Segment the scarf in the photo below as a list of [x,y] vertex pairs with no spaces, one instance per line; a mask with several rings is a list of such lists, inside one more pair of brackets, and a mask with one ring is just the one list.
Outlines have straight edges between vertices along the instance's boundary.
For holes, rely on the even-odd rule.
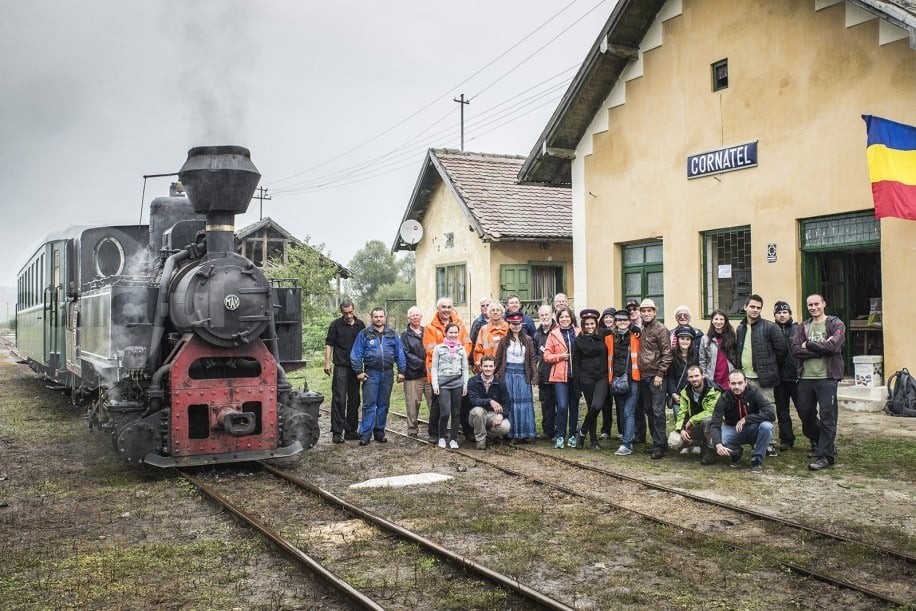
[[454,356],[458,346],[461,344],[455,339],[445,338],[443,343],[448,347],[450,356]]

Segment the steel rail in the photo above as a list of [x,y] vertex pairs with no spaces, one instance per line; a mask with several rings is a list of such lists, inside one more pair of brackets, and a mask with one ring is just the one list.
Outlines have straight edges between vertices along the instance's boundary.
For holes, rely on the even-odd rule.
[[[701,537],[710,538],[709,533],[700,530],[687,527],[680,523],[668,521],[653,515],[589,494],[573,490],[563,485],[552,482],[497,464],[478,455],[472,455],[462,450],[450,450],[450,454],[456,453],[485,464],[505,473],[563,492],[572,496],[604,504],[617,510],[633,513],[660,525],[690,532]],[[736,544],[716,538],[718,542],[736,551],[749,553],[776,563],[795,573],[850,590],[855,591],[882,602],[905,607],[910,603],[853,583],[840,578],[833,577],[783,559],[751,550]],[[404,436],[398,432],[390,431],[394,434]]]
[[211,500],[224,507],[245,523],[259,532],[275,545],[290,555],[298,562],[303,565],[331,586],[344,594],[352,601],[362,608],[380,611],[385,611],[383,607],[326,568],[313,558],[269,528],[221,494],[195,477],[180,469],[176,469],[177,473],[187,480]]
[[[486,464],[497,470],[576,497],[598,502],[621,511],[633,513],[660,525],[688,531],[700,537],[710,537],[709,533],[687,527],[680,523],[670,522],[656,516],[595,496],[577,491],[561,484],[557,484],[504,466],[483,458],[483,453],[470,454],[462,450],[450,450],[449,454],[458,454],[470,459]],[[749,553],[768,560],[784,567],[797,574],[815,579],[825,583],[860,593],[870,598],[893,605],[905,607],[911,603],[882,593],[867,587],[858,585],[841,578],[834,577],[771,555],[753,551],[732,543],[716,538],[718,542],[736,551]],[[576,467],[590,467],[579,463],[526,448],[514,447],[518,449],[523,449],[540,456],[551,458]],[[841,538],[839,540],[884,552],[884,548],[851,539],[845,540]],[[433,445],[426,441],[414,438],[389,429],[390,433],[428,445]],[[786,520],[787,525],[814,532],[818,531]],[[733,510],[739,509],[723,503],[722,508]],[[759,518],[772,519],[766,514],[760,514]],[[681,494],[681,490],[669,489],[672,493]],[[632,478],[635,483],[643,483],[636,478]],[[835,538],[832,533],[827,533],[828,537]],[[590,470],[602,471],[591,466]],[[659,489],[664,491],[665,487],[659,485]],[[708,501],[699,496],[697,500]],[[403,415],[395,412],[399,416]]]
[[[812,533],[841,542],[865,547],[904,561],[910,564],[916,564],[916,556],[902,552],[880,545],[838,533],[828,531],[815,526],[811,526],[770,514],[708,498],[689,492],[621,473],[616,472],[547,453],[528,447],[517,445],[512,447],[517,451],[528,452],[564,464],[643,486],[649,488],[690,499],[698,502],[743,514],[762,520],[779,523],[785,526]],[[407,417],[403,414],[389,410],[390,413],[402,418]]]
[[[469,570],[474,573],[509,589],[526,599],[546,608],[561,611],[573,611],[573,608],[563,603],[525,585],[518,581],[446,548],[431,540],[349,502],[320,487],[297,476],[281,471],[270,465],[260,462],[261,467],[280,478],[306,490],[340,507],[381,528],[408,540],[435,554]],[[395,435],[403,434],[391,431]]]

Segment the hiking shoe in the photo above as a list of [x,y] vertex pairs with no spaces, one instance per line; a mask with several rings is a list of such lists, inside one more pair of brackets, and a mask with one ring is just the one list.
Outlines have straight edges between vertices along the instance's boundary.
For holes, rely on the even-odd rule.
[[577,446],[577,441],[576,436],[571,436],[568,440],[568,447],[571,448],[576,448]]
[[591,446],[589,447],[593,450],[600,450],[602,449],[598,442],[592,442]]
[[602,432],[600,435],[600,439],[602,440],[606,440],[610,438],[609,437],[608,433],[606,433]]
[[808,465],[808,469],[814,471],[819,471],[834,466],[834,461],[826,457],[820,457],[815,461]]
[[625,445],[621,445],[614,454],[620,456],[627,456],[632,454],[633,450]]
[[767,449],[766,454],[767,457],[774,457],[778,456],[777,449],[775,445],[774,444],[770,444]]
[[753,473],[757,474],[762,473],[762,463],[759,461],[752,461],[751,464],[750,469],[751,473]]
[[564,447],[564,438],[562,437],[557,437],[555,441],[555,447],[558,449],[563,449]]
[[446,448],[446,442],[445,438],[439,438],[438,441],[438,447],[444,449]]
[[656,460],[660,459],[664,457],[666,453],[663,448],[654,448],[651,453],[650,456],[651,459]]
[[459,445],[457,441],[455,440],[451,440],[449,443],[449,448],[452,449],[458,449],[459,447]]

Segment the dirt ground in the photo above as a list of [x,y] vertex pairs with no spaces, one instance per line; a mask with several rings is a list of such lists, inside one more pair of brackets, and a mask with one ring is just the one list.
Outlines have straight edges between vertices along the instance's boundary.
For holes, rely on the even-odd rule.
[[[340,609],[340,602],[168,474],[122,465],[103,434],[89,433],[81,414],[68,406],[66,398],[47,389],[25,366],[14,364],[6,351],[0,351],[0,560],[0,609],[102,608],[227,609]],[[688,456],[673,456],[653,462],[642,454],[615,458],[610,442],[601,452],[586,451],[565,455],[717,499],[735,501],[762,511],[862,536],[916,554],[916,477],[912,468],[916,454],[916,419],[893,418],[882,414],[841,411],[838,467],[819,474],[808,472],[803,448],[767,460],[763,476],[719,466],[704,468]],[[355,442],[331,444],[328,417],[322,416],[322,439],[296,470],[303,475],[319,477],[329,488],[341,490],[366,478],[430,471],[452,475],[460,486],[475,488],[465,460],[450,458],[445,450],[413,449],[407,440],[392,438],[391,443],[358,447]],[[606,551],[596,549],[594,557],[583,558],[578,549],[566,560],[588,566],[602,565]],[[403,421],[392,416],[389,423],[394,430],[404,430]],[[680,586],[663,580],[655,586],[662,591]],[[494,473],[487,486],[498,486],[500,476]],[[691,608],[690,600],[669,608]],[[768,608],[766,599],[749,608]],[[518,506],[520,500],[507,499],[509,505]]]

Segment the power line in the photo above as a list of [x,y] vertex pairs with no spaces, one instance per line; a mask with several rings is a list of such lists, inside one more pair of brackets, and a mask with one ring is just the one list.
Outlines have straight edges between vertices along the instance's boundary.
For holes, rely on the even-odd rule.
[[[405,118],[368,139],[327,160],[296,173],[274,180],[271,184],[277,184],[303,175],[325,166],[371,143],[412,119],[438,102],[501,59],[542,29],[551,24],[553,20],[580,0],[573,0],[551,16],[539,26],[492,60],[448,90]],[[607,0],[601,0],[602,4]],[[556,37],[549,42],[555,41]]]

